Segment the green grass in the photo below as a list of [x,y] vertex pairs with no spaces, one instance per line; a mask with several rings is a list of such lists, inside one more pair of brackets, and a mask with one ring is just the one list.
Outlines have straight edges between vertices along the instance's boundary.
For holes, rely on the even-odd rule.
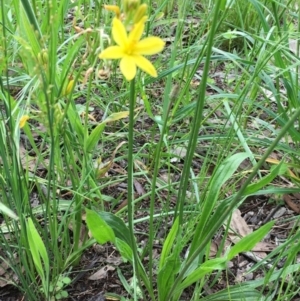
[[[119,296],[120,300],[178,301],[186,288],[190,293],[190,300],[292,300],[297,295],[299,238],[298,220],[286,239],[250,270],[261,274],[262,278],[229,286],[206,297],[207,287],[215,285],[220,277],[226,278],[226,265],[238,254],[252,249],[273,227],[273,222],[265,224],[223,253],[219,250],[215,258],[210,258],[211,243],[216,234],[222,234],[223,244],[229,234],[229,220],[234,210],[243,205],[248,196],[274,195],[281,199],[284,194],[300,192],[299,131],[300,112],[299,97],[299,49],[290,49],[291,39],[299,46],[300,12],[296,1],[257,1],[222,1],[147,1],[149,18],[144,35],[156,35],[166,41],[165,51],[150,58],[159,73],[157,79],[139,71],[134,81],[127,82],[120,72],[117,61],[100,60],[97,55],[110,44],[112,12],[103,9],[103,1],[8,0],[0,2],[0,193],[1,199],[0,256],[16,276],[9,280],[27,300],[52,300],[66,297],[67,289],[82,256],[92,244],[111,242],[131,268],[131,284],[120,267],[118,274],[128,296]],[[159,259],[153,259],[154,241],[158,232],[167,222],[169,226],[160,240],[162,248]],[[145,229],[146,243],[141,245],[135,224]],[[139,196],[134,189],[135,180],[142,185],[144,192]],[[29,115],[29,120],[21,130],[19,123],[23,115]],[[274,154],[279,161],[274,164],[268,163]],[[284,264],[280,268],[275,265],[284,258]],[[248,164],[245,170],[241,168],[247,159]],[[93,234],[90,238],[86,224]],[[125,207],[118,207],[126,199]]]

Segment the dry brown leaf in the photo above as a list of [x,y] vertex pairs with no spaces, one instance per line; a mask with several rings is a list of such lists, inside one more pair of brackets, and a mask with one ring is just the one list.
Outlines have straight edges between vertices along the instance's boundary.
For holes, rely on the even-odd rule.
[[179,159],[184,159],[186,157],[187,151],[186,147],[180,146],[178,146],[171,150],[171,154],[176,156],[174,157],[173,157],[169,160],[172,162],[177,162],[181,160]]
[[21,163],[23,168],[30,171],[30,172],[34,172],[37,169],[45,169],[49,164],[49,159],[46,159],[46,158],[42,160],[42,164],[40,161],[38,164],[38,158],[36,157],[30,156],[27,151],[21,143],[20,145],[20,157]]
[[[222,243],[222,239],[223,238],[219,237],[213,241],[210,248],[210,255],[211,257],[215,257],[216,253],[219,251],[221,243]],[[223,248],[221,254],[221,255],[225,255],[228,249],[231,247],[232,243],[229,239],[226,239],[224,243],[223,244]]]
[[283,195],[283,198],[285,202],[288,206],[289,207],[295,212],[299,214],[300,212],[300,203],[299,205],[300,199],[300,194],[294,194],[293,197],[289,195],[285,194],[287,195]]
[[99,280],[107,277],[108,270],[109,271],[113,271],[116,269],[113,266],[107,265],[103,267],[95,273],[91,275],[88,279],[91,280]]
[[297,45],[298,41],[294,39],[289,39],[289,45],[290,51],[291,51],[295,54],[297,55]]
[[[237,243],[241,238],[245,237],[251,233],[252,233],[252,230],[251,230],[242,216],[240,210],[236,209],[233,213],[232,218],[230,223],[229,238],[232,242],[233,243]],[[255,254],[260,257],[263,258],[267,256],[266,252],[272,251],[275,247],[275,245],[270,243],[264,242],[258,242],[253,248],[251,251],[256,253]]]
[[239,209],[237,209],[233,212],[230,224],[229,237],[233,243],[237,243],[240,239],[252,233],[252,231],[249,227],[244,219],[241,215],[241,213]]
[[142,170],[148,172],[148,168],[142,161],[135,159],[134,162],[134,166],[135,170],[139,171]]
[[106,261],[107,263],[112,264],[115,266],[117,266],[121,264],[122,262],[123,264],[123,261],[121,257],[113,257],[111,256],[107,258]]
[[[124,140],[123,142],[119,143],[115,150],[113,152],[110,159],[107,161],[103,163],[102,163],[100,159],[100,162],[96,162],[96,167],[95,165],[97,178],[105,177],[106,174],[111,168],[112,167],[115,156],[118,150],[122,145],[126,143]],[[98,159],[97,161],[99,161]]]
[[145,194],[146,193],[142,185],[135,179],[134,182],[134,186],[138,195],[141,196]]
[[258,242],[254,248],[253,247],[252,251],[259,252],[269,252],[273,250],[273,249],[277,246],[271,243],[265,242]]
[[[5,287],[6,285],[10,285],[19,282],[18,277],[13,271],[10,267],[8,263],[2,258],[2,261],[0,265],[0,287]],[[20,261],[19,260],[16,253],[12,256],[15,258],[16,263]]]
[[216,242],[212,241],[210,245],[210,258],[214,258],[216,255],[218,250],[218,246]]

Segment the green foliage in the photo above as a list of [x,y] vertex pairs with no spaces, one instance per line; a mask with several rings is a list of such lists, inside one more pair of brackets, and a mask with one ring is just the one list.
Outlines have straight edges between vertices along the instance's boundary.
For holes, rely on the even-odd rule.
[[113,229],[115,236],[129,245],[131,245],[132,244],[130,234],[128,228],[125,224],[122,219],[121,219],[117,216],[111,213],[107,212],[98,212],[99,216]]
[[69,277],[65,277],[62,275],[60,275],[56,284],[55,287],[51,286],[50,287],[50,292],[55,296],[51,298],[54,300],[58,300],[63,299],[68,297],[68,292],[63,289],[71,283],[71,279]]
[[28,242],[31,254],[37,271],[42,281],[43,290],[46,295],[48,295],[49,291],[49,286],[48,288],[49,283],[50,263],[46,248],[38,232],[35,227],[33,222],[31,218],[29,218],[27,222],[27,232]]
[[95,129],[93,129],[91,133],[87,139],[86,143],[86,147],[85,151],[88,153],[92,152],[95,147],[99,142],[101,135],[105,127],[106,123],[115,121],[128,117],[128,112],[126,111],[127,112],[122,112],[114,113],[105,119],[103,122],[99,123]]
[[230,260],[240,253],[252,250],[253,247],[267,235],[272,227],[273,227],[275,222],[274,223],[273,221],[268,223],[261,227],[257,230],[243,238],[232,247],[227,255],[227,259]]
[[[299,48],[300,14],[297,1],[191,1],[142,1],[149,5],[145,36],[157,35],[166,41],[166,49],[151,61],[159,73],[157,78],[150,78],[142,72],[129,84],[123,81],[117,65],[107,60],[99,60],[98,55],[110,42],[112,12],[103,9],[103,1],[61,1],[9,0],[0,2],[0,201],[1,221],[0,232],[1,258],[15,274],[9,281],[20,289],[26,300],[60,300],[68,297],[67,287],[72,281],[71,271],[79,262],[83,252],[95,242],[113,244],[126,264],[126,274],[120,265],[118,275],[131,300],[178,301],[185,289],[192,291],[191,300],[292,300],[299,289],[298,265],[296,260],[299,252],[299,228],[296,223],[286,240],[250,269],[260,273],[262,278],[230,286],[207,296],[202,295],[206,285],[214,284],[218,276],[227,277],[224,272],[229,262],[242,252],[250,251],[272,229],[274,222],[265,224],[233,245],[224,253],[219,249],[215,258],[210,257],[211,243],[218,232],[226,239],[228,232],[222,228],[233,212],[250,196],[274,195],[278,197],[300,191],[299,130]],[[100,175],[96,166],[101,158],[110,160]],[[161,252],[156,259],[154,251],[157,240],[161,245]],[[20,129],[20,122],[25,115],[30,117],[24,127]],[[135,225],[142,222],[141,233],[137,233]],[[84,231],[86,224],[93,238]],[[284,257],[282,268],[276,266]],[[126,278],[132,265],[130,281]]]
[[114,243],[115,241],[115,236],[113,231],[111,227],[95,212],[91,210],[86,209],[86,221],[89,228],[93,236],[96,240],[98,243],[103,244],[107,242],[111,242]]
[[159,271],[161,271],[164,266],[167,265],[166,261],[170,254],[179,229],[179,219],[177,218],[174,222],[170,231],[164,242],[163,248],[161,253],[159,265]]

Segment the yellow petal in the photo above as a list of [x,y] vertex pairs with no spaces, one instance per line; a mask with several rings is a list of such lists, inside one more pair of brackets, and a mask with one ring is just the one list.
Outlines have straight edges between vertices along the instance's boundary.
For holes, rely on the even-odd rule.
[[142,56],[138,55],[135,55],[134,57],[134,61],[137,66],[145,72],[152,76],[153,77],[157,77],[157,73],[155,68],[151,62],[147,59]]
[[134,52],[135,54],[146,55],[152,55],[160,52],[163,50],[165,43],[163,40],[158,37],[149,37],[140,41],[135,45]]
[[136,73],[136,69],[135,58],[127,55],[123,57],[120,63],[120,68],[122,73],[128,81],[132,80],[135,77]]
[[132,30],[129,34],[129,41],[138,42],[141,38],[142,35],[144,31],[145,24],[145,20],[144,17],[141,21],[135,24]]
[[114,17],[112,24],[112,35],[114,40],[119,46],[123,47],[127,45],[128,39],[126,30],[123,24],[119,19],[115,18]]
[[20,119],[19,123],[19,127],[22,128],[24,127],[27,121],[27,119],[28,121],[30,117],[27,115],[23,115]]
[[111,46],[107,48],[99,54],[99,58],[102,59],[119,59],[123,57],[124,55],[124,53],[121,47],[119,46]]

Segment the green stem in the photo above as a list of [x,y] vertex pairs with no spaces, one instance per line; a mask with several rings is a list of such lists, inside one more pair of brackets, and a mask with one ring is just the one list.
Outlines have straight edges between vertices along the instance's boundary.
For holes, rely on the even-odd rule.
[[135,96],[135,80],[133,79],[130,83],[129,119],[128,148],[128,199],[127,197],[128,203],[128,221],[129,229],[131,237],[131,246],[133,253],[133,264],[134,274],[139,280],[138,261],[137,247],[136,245],[134,231],[134,203],[133,174],[133,154],[134,136],[133,132],[134,124],[134,118]]
[[154,219],[155,199],[157,191],[156,186],[157,179],[160,165],[160,156],[163,143],[165,135],[167,131],[167,124],[169,120],[168,118],[171,108],[171,102],[169,102],[169,105],[165,113],[165,116],[161,132],[160,138],[156,146],[155,153],[154,162],[154,166],[152,174],[151,191],[150,199],[149,226],[149,237],[148,241],[149,255],[149,279],[152,293],[153,291],[153,253],[154,231]]
[[183,212],[184,202],[186,198],[186,193],[188,185],[190,178],[190,170],[196,146],[198,142],[199,129],[202,123],[203,119],[203,110],[206,97],[206,90],[207,80],[210,68],[210,59],[211,57],[215,34],[218,22],[221,0],[216,1],[214,15],[211,24],[210,35],[209,33],[207,44],[207,48],[204,68],[200,86],[199,89],[198,99],[196,105],[195,114],[193,119],[193,123],[190,136],[186,155],[181,178],[179,188],[175,210],[174,221],[178,215],[179,219],[179,225],[182,225],[183,219]]

